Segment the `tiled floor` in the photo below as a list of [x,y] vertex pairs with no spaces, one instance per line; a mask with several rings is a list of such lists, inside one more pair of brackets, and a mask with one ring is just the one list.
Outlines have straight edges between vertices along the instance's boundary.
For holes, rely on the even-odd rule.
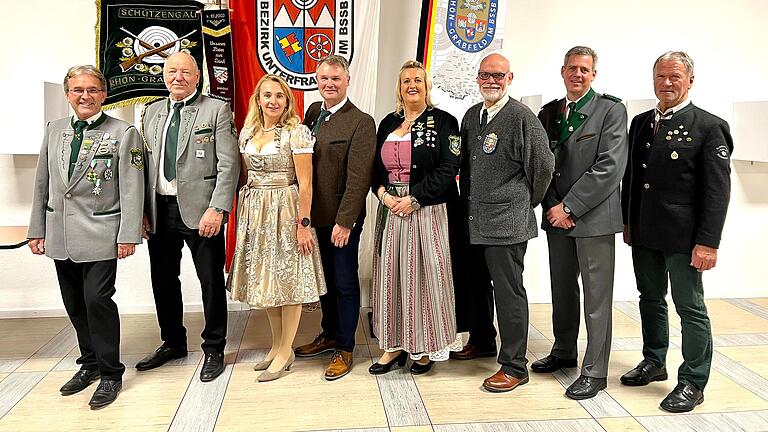
[[[270,383],[258,383],[252,365],[263,358],[271,341],[268,324],[264,312],[230,312],[225,374],[210,384],[198,381],[201,357],[198,334],[203,324],[201,314],[189,313],[185,317],[190,337],[190,355],[153,371],[137,372],[133,365],[160,343],[154,315],[124,315],[122,322],[122,355],[128,369],[124,377],[124,388],[115,404],[94,412],[86,404],[95,386],[77,395],[61,397],[57,390],[76,369],[77,346],[73,331],[65,318],[9,319],[0,322],[0,431],[225,431],[392,431],[396,432],[459,431],[605,431],[610,432],[659,431],[768,431],[768,298],[715,300],[707,301],[715,337],[714,364],[704,403],[691,414],[672,415],[659,410],[658,403],[675,386],[676,366],[681,362],[679,320],[672,316],[672,346],[668,357],[670,380],[637,389],[620,385],[617,378],[640,360],[641,341],[636,302],[614,304],[613,348],[608,388],[594,399],[578,402],[563,397],[564,388],[579,374],[577,368],[544,375],[532,374],[529,384],[507,394],[492,394],[481,390],[481,381],[499,368],[493,359],[439,363],[429,374],[413,377],[404,368],[376,378],[367,373],[367,368],[381,353],[374,338],[370,337],[365,319],[359,325],[353,373],[336,382],[326,382],[321,375],[330,355],[297,360],[288,376]],[[551,347],[551,304],[530,305],[529,361],[545,356]],[[319,329],[320,312],[304,313],[295,343],[309,342]]]

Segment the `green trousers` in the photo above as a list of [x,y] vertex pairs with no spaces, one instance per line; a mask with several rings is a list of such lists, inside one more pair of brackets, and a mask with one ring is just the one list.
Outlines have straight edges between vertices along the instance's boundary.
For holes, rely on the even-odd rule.
[[642,322],[643,348],[643,357],[657,367],[664,367],[669,343],[668,310],[665,298],[669,279],[674,306],[681,320],[683,362],[678,371],[678,381],[691,383],[703,391],[709,379],[713,349],[711,326],[704,299],[701,273],[690,265],[691,254],[671,254],[638,246],[632,248],[633,262],[637,285],[640,294],[639,307]]

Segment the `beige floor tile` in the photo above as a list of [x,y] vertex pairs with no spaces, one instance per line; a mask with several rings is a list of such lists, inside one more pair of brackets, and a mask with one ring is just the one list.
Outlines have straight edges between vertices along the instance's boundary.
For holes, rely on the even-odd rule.
[[19,366],[14,372],[48,372],[52,370],[54,366],[59,363],[63,359],[59,358],[29,358],[26,362]]
[[[616,352],[612,353],[609,371],[610,382],[607,392],[633,416],[650,416],[666,414],[658,406],[661,401],[677,384],[677,367],[683,360],[679,349],[671,349],[667,357],[669,379],[663,382],[656,382],[644,387],[634,387],[624,386],[617,383],[618,377],[637,365],[639,354],[631,352]],[[716,412],[759,410],[768,409],[768,402],[721,374],[713,370],[705,392],[705,402],[694,411],[698,414]]]
[[117,400],[111,405],[103,409],[92,411],[87,404],[93,392],[95,385],[75,395],[65,397],[58,394],[59,387],[71,377],[71,372],[51,372],[0,421],[0,430],[15,431],[27,430],[34,431],[51,430],[54,423],[56,431],[98,431],[115,430],[135,432],[140,431],[166,431],[176,411],[195,369],[194,367],[182,368],[163,368],[147,373],[137,375],[134,370],[128,369],[123,379],[124,387]]
[[748,300],[765,308],[768,308],[768,298],[752,298]]
[[[248,350],[270,348],[272,342],[271,333],[269,322],[265,311],[261,310],[252,310],[243,335],[240,348]],[[302,313],[300,323],[294,343],[294,347],[305,344],[310,342],[322,331],[320,323],[322,317],[322,313],[319,309],[312,312],[306,312]],[[365,344],[367,340],[362,324],[358,324],[355,340],[357,344]]]
[[[590,417],[578,402],[563,397],[564,389],[551,374],[531,374],[529,383],[507,393],[498,394],[490,393],[481,388],[483,380],[496,372],[499,366],[494,359],[477,359],[470,361],[450,361],[437,364],[431,373],[414,377],[415,381],[433,424],[466,423],[472,422],[533,420],[569,419]],[[526,409],[510,409],[511,405]]]
[[5,373],[0,373],[0,381],[1,381],[6,378],[9,374]]
[[405,426],[403,427],[391,427],[390,430],[392,432],[433,432],[433,428],[430,426]]
[[597,420],[606,432],[643,432],[647,430],[634,418],[626,417],[624,418],[607,418],[597,419]]
[[768,333],[768,320],[762,318],[729,303],[723,300],[707,300],[706,302],[709,316],[712,324],[713,334],[761,333]]
[[717,351],[736,361],[767,379],[768,377],[768,349],[764,346],[748,346],[744,347],[716,347]]
[[[125,315],[121,316],[121,354],[144,354],[152,352],[163,343],[160,338],[160,332],[155,314],[137,314],[133,315]],[[189,351],[200,351],[202,341],[200,334],[204,325],[204,318],[202,312],[184,313],[184,324],[187,330],[187,342]],[[77,354],[77,348],[73,352]]]
[[0,358],[14,358],[29,357],[43,346],[68,325],[68,319],[64,317],[58,317],[54,318],[39,318],[5,319],[0,320],[0,338],[3,342],[0,346]]
[[325,381],[322,376],[327,360],[318,359],[308,360],[298,359],[288,375],[275,381],[264,383],[256,382],[258,374],[252,370],[252,364],[236,364],[222,405],[215,431],[252,431],[257,424],[260,431],[274,430],[278,431],[320,429],[343,429],[385,427],[387,423],[376,379],[367,372],[367,367],[355,366],[350,374],[334,382]]

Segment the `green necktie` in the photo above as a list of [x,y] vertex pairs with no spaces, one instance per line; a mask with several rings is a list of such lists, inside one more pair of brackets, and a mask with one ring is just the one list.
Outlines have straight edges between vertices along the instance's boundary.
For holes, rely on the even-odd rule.
[[181,102],[178,102],[174,104],[174,110],[172,115],[170,124],[166,133],[164,160],[164,177],[170,182],[176,178],[176,162],[178,138],[180,122],[180,112],[185,103]]
[[81,145],[83,140],[83,132],[87,125],[87,121],[79,120],[74,123],[74,136],[71,142],[71,151],[69,165],[68,176],[70,180],[77,162],[80,150]]
[[331,114],[328,110],[321,109],[320,113],[312,129],[312,134],[315,135],[319,129],[322,123],[324,123],[325,119]]
[[574,102],[570,102],[568,105],[569,111],[567,119],[568,122],[570,122],[572,118],[575,114],[576,110],[576,103]]
[[481,130],[486,128],[485,127],[487,126],[488,122],[488,113],[487,109],[483,108],[482,110],[481,123]]

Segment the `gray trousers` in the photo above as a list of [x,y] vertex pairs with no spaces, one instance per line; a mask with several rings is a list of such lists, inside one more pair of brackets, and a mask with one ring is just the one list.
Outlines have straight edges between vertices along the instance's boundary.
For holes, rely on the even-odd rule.
[[483,246],[484,253],[489,273],[493,282],[493,287],[501,346],[499,352],[498,361],[503,371],[510,375],[520,378],[528,376],[526,355],[529,318],[529,313],[526,293],[523,283],[524,256],[527,248],[527,241],[513,245]]
[[607,377],[612,334],[612,305],[615,259],[615,234],[595,237],[577,238],[547,233],[553,310],[552,314],[553,332],[555,339],[551,354],[562,359],[576,359],[578,355],[577,343],[580,319],[580,289],[577,277],[581,276],[584,294],[584,314],[587,333],[587,346],[582,363],[581,374],[592,378],[603,378]]

